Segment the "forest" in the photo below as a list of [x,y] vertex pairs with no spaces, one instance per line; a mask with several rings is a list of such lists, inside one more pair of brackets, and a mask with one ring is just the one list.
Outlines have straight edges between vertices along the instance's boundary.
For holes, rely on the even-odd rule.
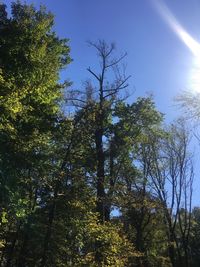
[[[96,53],[96,66],[90,66],[87,70],[88,76],[82,88],[73,89],[73,81],[68,77],[61,83],[60,72],[74,62],[70,54],[69,39],[62,39],[53,31],[54,15],[44,7],[36,8],[32,5],[15,1],[11,7],[11,15],[7,14],[6,4],[0,3],[0,267],[52,267],[105,266],[122,267],[126,266],[139,267],[200,267],[200,207],[196,207],[192,204],[193,194],[193,182],[196,175],[194,171],[194,158],[190,143],[194,136],[183,116],[170,124],[165,123],[164,116],[157,108],[152,96],[139,97],[129,102],[129,77],[123,64],[128,56],[126,53],[118,54],[115,44],[100,40],[93,40],[89,42],[90,49]],[[199,105],[196,96],[186,94],[178,97],[179,105],[187,109],[194,118],[199,116]]]

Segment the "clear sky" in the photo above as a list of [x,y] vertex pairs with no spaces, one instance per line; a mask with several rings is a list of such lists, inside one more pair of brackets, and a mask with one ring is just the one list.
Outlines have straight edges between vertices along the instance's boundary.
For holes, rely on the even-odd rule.
[[[127,64],[127,74],[133,75],[130,81],[130,92],[135,89],[135,96],[143,95],[147,92],[153,92],[159,110],[165,113],[168,120],[176,116],[176,110],[173,106],[173,98],[184,89],[189,88],[188,78],[193,67],[193,55],[186,45],[182,42],[167,24],[157,11],[153,2],[162,2],[159,0],[65,0],[27,0],[26,3],[33,3],[36,5],[43,4],[55,14],[55,29],[59,36],[70,38],[71,51],[71,55],[74,61],[62,76],[68,77],[74,82],[74,86],[78,86],[82,82],[89,76],[86,70],[88,66],[96,65],[96,59],[92,50],[86,43],[87,40],[94,41],[98,39],[103,39],[115,42],[119,51],[127,51],[128,55],[126,60]],[[195,38],[200,40],[200,0],[165,0],[165,2],[176,18],[189,33]],[[4,2],[9,6],[12,1],[6,0]]]
[[[62,78],[68,78],[74,82],[74,87],[78,87],[89,75],[85,69],[89,66],[95,66],[97,63],[94,52],[86,43],[87,40],[95,41],[98,39],[104,39],[109,42],[114,40],[119,52],[126,51],[128,54],[126,61],[127,65],[127,74],[131,75],[129,91],[137,90],[133,96],[144,96],[147,91],[153,93],[158,109],[166,115],[167,122],[173,119],[179,114],[172,99],[183,90],[190,89],[189,78],[194,67],[194,56],[191,50],[177,35],[155,7],[155,3],[162,3],[162,0],[56,0],[27,0],[26,3],[33,3],[37,6],[44,4],[55,16],[55,30],[59,36],[70,38],[71,54],[73,62],[62,75]],[[164,2],[175,18],[192,37],[200,41],[200,0],[165,0]],[[6,0],[4,2],[9,7],[12,1]],[[197,68],[200,68],[200,59]]]

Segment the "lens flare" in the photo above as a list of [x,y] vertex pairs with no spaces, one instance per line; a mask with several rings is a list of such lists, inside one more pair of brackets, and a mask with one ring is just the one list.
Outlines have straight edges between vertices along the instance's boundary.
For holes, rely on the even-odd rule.
[[165,21],[174,32],[185,45],[189,48],[192,53],[194,57],[193,64],[191,71],[188,78],[188,84],[191,89],[195,91],[200,91],[200,43],[193,38],[183,27],[178,21],[169,9],[164,3],[162,0],[153,0],[153,3],[159,13]]

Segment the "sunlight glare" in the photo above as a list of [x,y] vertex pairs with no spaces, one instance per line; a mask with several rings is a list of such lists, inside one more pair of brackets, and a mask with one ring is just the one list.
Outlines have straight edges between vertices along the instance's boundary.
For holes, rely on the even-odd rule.
[[193,54],[194,56],[193,65],[190,72],[189,76],[188,85],[191,89],[197,92],[200,92],[200,43],[193,38],[183,27],[177,20],[175,17],[166,5],[161,0],[159,1],[154,0],[153,2],[156,8],[163,18],[174,32],[183,42],[190,50]]

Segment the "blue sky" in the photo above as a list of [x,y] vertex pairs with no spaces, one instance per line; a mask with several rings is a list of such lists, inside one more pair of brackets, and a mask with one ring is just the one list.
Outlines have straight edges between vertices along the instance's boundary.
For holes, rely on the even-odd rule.
[[[129,91],[136,90],[134,96],[142,96],[147,92],[153,93],[158,109],[165,113],[168,121],[176,117],[177,109],[174,107],[173,98],[184,89],[188,88],[188,76],[192,67],[193,55],[185,45],[174,33],[157,12],[151,0],[44,0],[31,0],[25,1],[36,5],[43,4],[55,14],[55,29],[59,36],[69,38],[71,47],[71,55],[74,61],[61,77],[69,77],[74,83],[74,87],[79,87],[81,83],[89,76],[86,70],[87,66],[95,66],[97,61],[93,50],[89,48],[86,42],[88,40],[94,41],[98,39],[104,39],[109,42],[113,40],[116,44],[119,52],[123,51],[127,51],[128,55],[126,60],[127,64],[127,74],[131,75]],[[197,0],[168,0],[164,1],[176,17],[180,22],[193,37],[200,40],[200,2]],[[12,1],[6,0],[5,3],[9,6]]]
[[[98,39],[104,39],[108,42],[115,41],[119,53],[125,51],[129,54],[126,59],[127,67],[127,74],[131,75],[129,91],[136,90],[132,98],[139,96],[144,96],[147,91],[153,93],[156,105],[161,112],[165,113],[166,120],[170,121],[178,116],[178,110],[173,100],[182,90],[189,89],[188,78],[193,64],[194,56],[188,48],[177,36],[167,24],[157,11],[152,0],[49,0],[27,0],[26,3],[33,3],[37,6],[44,4],[55,16],[55,30],[60,37],[66,37],[70,39],[71,55],[73,62],[62,74],[62,78],[68,78],[74,82],[74,87],[78,87],[89,77],[89,73],[85,70],[89,66],[97,66],[97,60],[94,52],[86,43],[87,40],[95,41]],[[200,0],[165,0],[165,3],[176,18],[186,30],[190,34],[196,39],[200,41]],[[12,1],[7,0],[3,1],[9,7]],[[154,2],[159,2],[162,0],[155,0]]]

